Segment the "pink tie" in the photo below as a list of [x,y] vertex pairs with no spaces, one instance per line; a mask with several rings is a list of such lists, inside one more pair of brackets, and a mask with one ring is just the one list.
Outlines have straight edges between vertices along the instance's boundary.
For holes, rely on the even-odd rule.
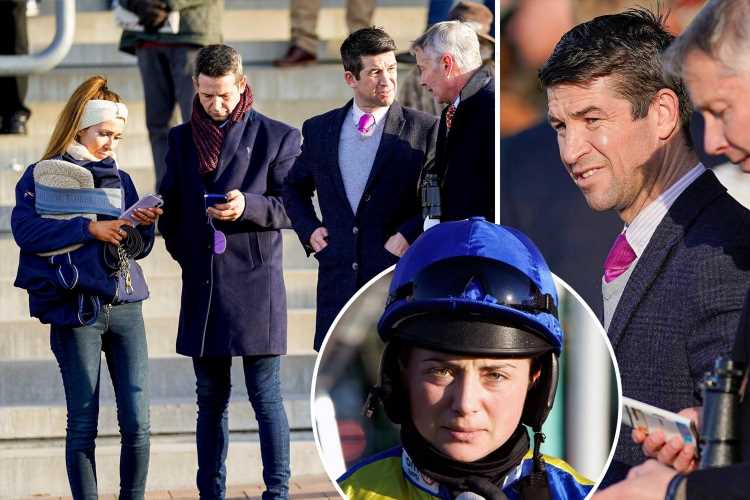
[[606,283],[609,283],[627,271],[632,262],[636,259],[636,254],[628,242],[623,232],[616,239],[605,261],[604,268],[604,279]]
[[357,128],[360,134],[364,135],[368,133],[374,124],[375,122],[374,116],[370,113],[365,113],[360,117]]

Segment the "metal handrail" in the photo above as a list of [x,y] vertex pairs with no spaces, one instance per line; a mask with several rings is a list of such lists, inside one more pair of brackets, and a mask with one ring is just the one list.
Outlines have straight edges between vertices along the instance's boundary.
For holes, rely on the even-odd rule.
[[73,43],[75,28],[75,0],[54,0],[56,15],[56,28],[55,35],[50,45],[40,52],[27,55],[8,55],[0,56],[0,76],[12,76],[43,73],[49,71],[62,61],[69,51]]

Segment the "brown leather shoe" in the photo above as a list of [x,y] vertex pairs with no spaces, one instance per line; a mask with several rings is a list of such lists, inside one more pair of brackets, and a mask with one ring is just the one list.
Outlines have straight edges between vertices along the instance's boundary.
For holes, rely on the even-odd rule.
[[316,54],[307,51],[297,46],[293,45],[289,47],[289,48],[286,54],[283,58],[279,59],[273,61],[273,65],[277,67],[288,67],[312,64],[317,62],[317,58]]

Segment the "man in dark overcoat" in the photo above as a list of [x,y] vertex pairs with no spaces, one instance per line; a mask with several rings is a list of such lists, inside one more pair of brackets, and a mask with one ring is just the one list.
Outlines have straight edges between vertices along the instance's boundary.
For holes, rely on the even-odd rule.
[[420,73],[420,83],[428,89],[438,101],[448,105],[441,114],[434,165],[429,170],[436,175],[440,188],[440,221],[460,220],[474,216],[482,216],[493,223],[495,219],[495,109],[494,74],[483,67],[478,36],[471,24],[458,21],[445,21],[434,25],[412,43],[412,47]]
[[202,498],[224,498],[228,436],[227,411],[231,387],[230,369],[233,356],[242,356],[247,390],[258,422],[266,488],[263,498],[288,498],[289,461],[289,429],[281,398],[279,375],[280,355],[286,353],[286,300],[282,269],[282,229],[291,227],[280,198],[282,182],[300,150],[300,131],[264,116],[252,109],[252,92],[243,73],[240,55],[231,47],[210,44],[197,54],[195,74],[196,96],[190,121],[170,130],[166,175],[160,186],[165,212],[158,225],[170,254],[181,266],[183,283],[176,352],[192,357],[197,381],[198,420],[197,425],[198,472],[197,483]]
[[[345,80],[355,96],[343,107],[309,119],[303,125],[304,146],[284,185],[284,202],[293,226],[308,254],[314,252],[319,262],[315,342],[314,347],[319,350],[327,331],[340,310],[359,288],[380,272],[394,264],[420,232],[422,225],[418,195],[418,181],[423,165],[432,158],[437,132],[437,121],[435,117],[400,105],[394,101],[397,88],[395,42],[380,28],[365,28],[351,34],[343,43],[341,49]],[[316,215],[311,198],[316,191],[323,220]]]

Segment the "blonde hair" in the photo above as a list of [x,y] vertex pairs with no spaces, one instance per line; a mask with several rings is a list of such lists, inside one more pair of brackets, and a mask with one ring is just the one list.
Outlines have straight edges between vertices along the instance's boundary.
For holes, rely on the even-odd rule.
[[44,153],[42,159],[49,159],[63,154],[71,143],[75,140],[86,103],[91,100],[96,99],[107,100],[120,103],[120,96],[107,88],[107,79],[100,75],[95,75],[84,81],[73,93],[65,105],[59,116],[54,130]]

